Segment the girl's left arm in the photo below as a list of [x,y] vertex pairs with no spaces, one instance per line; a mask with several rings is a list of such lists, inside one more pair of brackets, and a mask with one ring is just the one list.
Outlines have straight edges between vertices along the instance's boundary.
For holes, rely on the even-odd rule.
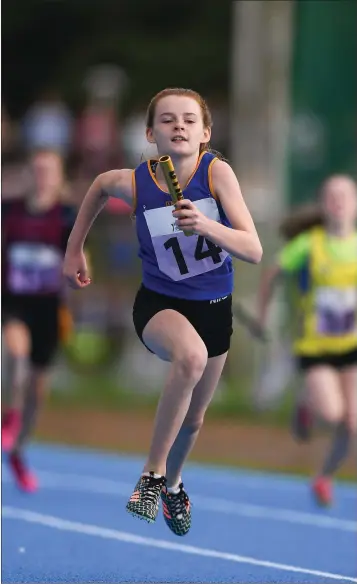
[[231,167],[221,160],[217,160],[212,167],[212,183],[215,195],[219,200],[232,228],[223,225],[214,220],[208,218],[200,212],[194,204],[186,199],[178,202],[175,206],[176,210],[172,213],[177,219],[177,225],[181,228],[191,229],[197,234],[202,235],[237,258],[250,263],[259,264],[262,258],[263,250],[252,218],[243,198],[238,181]]

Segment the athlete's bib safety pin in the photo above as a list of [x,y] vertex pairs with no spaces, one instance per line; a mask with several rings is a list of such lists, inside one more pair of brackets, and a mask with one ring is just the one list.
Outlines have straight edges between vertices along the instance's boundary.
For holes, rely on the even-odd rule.
[[[159,162],[163,172],[164,176],[171,198],[174,203],[184,198],[183,195],[182,190],[179,184],[172,161],[170,155],[166,155],[159,158]],[[183,231],[186,236],[190,236],[194,234],[189,231]]]

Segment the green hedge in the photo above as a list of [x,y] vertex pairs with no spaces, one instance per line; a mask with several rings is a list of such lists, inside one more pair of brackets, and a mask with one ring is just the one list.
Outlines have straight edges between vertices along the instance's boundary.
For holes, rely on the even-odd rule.
[[[57,404],[63,407],[83,404],[83,408],[92,408],[104,410],[130,410],[134,409],[155,410],[159,395],[150,393],[144,394],[119,387],[110,375],[90,375],[86,376],[81,374],[80,381],[73,386],[67,387],[65,391],[54,388],[50,397],[50,403],[55,406]],[[254,407],[246,389],[243,383],[238,384],[233,381],[228,382],[220,398],[212,402],[207,415],[213,418],[232,418],[277,425],[288,425],[292,404],[292,393],[287,390],[278,408],[273,411],[257,411]]]

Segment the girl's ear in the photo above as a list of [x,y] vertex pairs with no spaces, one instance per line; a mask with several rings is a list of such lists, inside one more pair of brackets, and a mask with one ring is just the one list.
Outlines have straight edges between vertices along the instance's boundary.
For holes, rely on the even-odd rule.
[[201,143],[208,143],[210,141],[211,137],[211,128],[208,127],[204,129],[203,134],[203,140],[202,138]]
[[153,133],[151,128],[146,128],[146,137],[148,142],[153,144],[157,143],[156,142],[154,138]]

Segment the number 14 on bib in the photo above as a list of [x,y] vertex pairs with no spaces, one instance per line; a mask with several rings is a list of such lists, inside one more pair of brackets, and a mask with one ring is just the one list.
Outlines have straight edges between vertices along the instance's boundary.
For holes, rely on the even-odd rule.
[[[186,279],[216,269],[222,265],[229,254],[221,248],[202,236],[194,235],[187,238],[182,231],[173,229],[172,209],[167,207],[146,211],[145,216],[160,271],[175,281]],[[219,222],[219,215],[217,205],[214,199],[204,199],[195,203],[206,216]]]

